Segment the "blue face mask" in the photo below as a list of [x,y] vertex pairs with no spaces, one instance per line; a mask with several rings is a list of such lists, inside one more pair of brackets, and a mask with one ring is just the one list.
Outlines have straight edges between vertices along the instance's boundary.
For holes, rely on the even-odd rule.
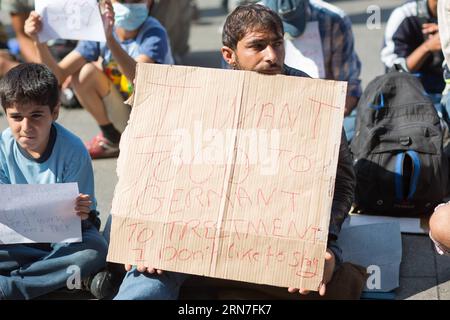
[[137,29],[144,23],[148,16],[148,9],[146,3],[130,4],[122,4],[117,2],[113,4],[115,16],[115,26],[122,28],[128,31],[132,31]]

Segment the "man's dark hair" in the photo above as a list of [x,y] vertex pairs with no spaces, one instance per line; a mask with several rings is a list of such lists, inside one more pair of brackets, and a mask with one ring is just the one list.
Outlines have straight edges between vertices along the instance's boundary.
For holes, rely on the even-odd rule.
[[19,105],[34,104],[34,105],[49,106],[51,113],[59,103],[59,86],[56,78],[49,68],[41,64],[29,63],[24,63],[12,68],[0,81],[0,103],[4,110],[15,104]]
[[248,32],[256,30],[266,30],[283,35],[284,31],[282,21],[278,14],[274,12],[270,9],[262,5],[256,4],[240,5],[231,13],[228,16],[223,27],[222,40],[223,45],[235,50],[239,41],[244,38]]

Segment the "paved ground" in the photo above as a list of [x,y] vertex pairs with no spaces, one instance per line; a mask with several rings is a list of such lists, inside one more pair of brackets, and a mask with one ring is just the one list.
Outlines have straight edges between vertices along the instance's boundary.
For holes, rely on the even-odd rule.
[[[401,269],[400,287],[397,291],[397,299],[450,299],[450,257],[440,257],[435,254],[430,241],[427,236],[403,235],[403,258]],[[391,11],[404,1],[398,0],[378,0],[374,1],[360,0],[335,1],[330,2],[341,7],[351,18],[356,41],[356,49],[362,62],[362,77],[364,86],[377,75],[383,73],[383,68],[379,60],[379,54],[383,37],[384,26]],[[209,67],[220,67],[220,55],[218,51],[221,45],[220,30],[226,14],[220,7],[220,0],[198,0],[200,11],[200,20],[192,27],[190,43],[191,53],[186,57],[185,64]],[[94,161],[94,165],[96,184],[96,193],[102,218],[104,222],[109,211],[116,181],[115,172],[116,159]],[[93,120],[82,110],[65,110],[61,112],[59,122],[77,134],[84,140],[90,139],[98,130]],[[370,15],[367,11],[368,7],[374,5],[381,8],[381,28],[371,29],[367,27],[366,22]],[[0,117],[0,129],[6,128],[4,117]],[[1,21],[8,21],[4,14],[0,14]]]

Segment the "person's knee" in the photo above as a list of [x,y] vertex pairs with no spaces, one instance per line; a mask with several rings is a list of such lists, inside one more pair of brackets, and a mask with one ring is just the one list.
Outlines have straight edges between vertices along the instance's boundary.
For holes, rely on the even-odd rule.
[[89,250],[93,250],[105,256],[105,258],[108,251],[108,244],[104,238],[97,230],[91,232],[94,234],[87,235],[83,234],[83,242],[84,248]]
[[100,93],[105,91],[105,95],[108,90],[108,85],[107,81],[100,76],[102,72],[92,63],[86,63],[79,71],[72,75],[71,85],[76,92],[84,92],[92,90]]
[[450,248],[450,204],[446,204],[438,208],[433,214],[430,219],[429,223],[431,235],[434,240],[442,244],[448,248]]
[[94,74],[94,69],[95,67],[90,63],[86,63],[82,68],[72,75],[72,79],[71,84],[74,88],[78,90],[83,89],[86,87],[87,82],[91,80],[91,79]]
[[92,264],[93,265],[103,267],[106,265],[106,260],[108,249],[108,245],[105,240],[100,233],[96,230],[89,230],[89,232],[84,232],[83,235],[82,249],[80,251],[80,255],[79,259],[86,265]]
[[100,270],[106,266],[107,249],[104,246],[100,245],[95,247],[87,248],[76,253],[73,258],[76,263],[80,268],[84,277],[85,277]]

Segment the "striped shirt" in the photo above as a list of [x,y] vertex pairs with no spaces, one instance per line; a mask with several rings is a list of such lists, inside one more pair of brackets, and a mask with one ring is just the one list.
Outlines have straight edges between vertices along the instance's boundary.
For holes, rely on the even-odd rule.
[[347,95],[360,98],[362,92],[360,76],[361,70],[361,63],[354,47],[354,36],[352,30],[352,25],[348,16],[340,9],[328,3],[318,0],[311,0],[308,9],[308,22],[318,21],[319,31],[321,37],[322,47],[324,58],[325,78],[331,80],[348,81],[348,91]]

